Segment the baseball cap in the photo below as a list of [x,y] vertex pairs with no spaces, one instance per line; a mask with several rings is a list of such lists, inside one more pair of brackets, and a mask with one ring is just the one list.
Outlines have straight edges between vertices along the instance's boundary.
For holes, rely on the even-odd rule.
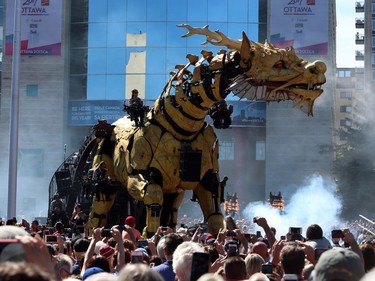
[[108,245],[109,244],[104,244],[104,245],[100,247],[99,251],[99,255],[108,259],[108,258],[112,257],[115,252],[115,249]]
[[148,253],[146,249],[144,248],[138,248],[134,250],[135,252],[138,251],[143,253],[143,254],[148,256]]
[[136,222],[136,221],[135,217],[131,216],[128,216],[125,220],[125,224],[131,226],[131,227],[135,226]]
[[214,238],[215,238],[212,234],[208,233],[203,233],[200,237],[201,241],[204,243],[208,240]]
[[98,267],[94,267],[86,269],[82,277],[82,280],[84,280],[88,278],[88,277],[98,273],[104,272],[104,270]]
[[317,263],[313,272],[313,281],[337,280],[348,281],[359,281],[365,273],[363,265],[360,258],[357,254],[350,250],[336,247],[337,248],[330,249],[324,252],[320,257]]

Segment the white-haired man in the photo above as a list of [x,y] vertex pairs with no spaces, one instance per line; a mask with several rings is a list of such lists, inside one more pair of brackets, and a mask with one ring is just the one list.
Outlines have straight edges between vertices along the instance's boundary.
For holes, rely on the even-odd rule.
[[203,247],[199,244],[194,242],[188,241],[186,241],[179,245],[174,252],[173,257],[173,269],[176,274],[178,281],[190,281],[191,275],[192,261],[193,257],[193,253],[198,252],[205,252]]

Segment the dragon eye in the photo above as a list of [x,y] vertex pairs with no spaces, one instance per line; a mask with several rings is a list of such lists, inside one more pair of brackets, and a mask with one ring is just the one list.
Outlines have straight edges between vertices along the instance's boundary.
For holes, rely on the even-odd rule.
[[318,70],[314,67],[312,68],[309,69],[309,70],[311,74],[315,74],[315,75],[319,74]]
[[283,61],[279,61],[274,64],[274,68],[283,69],[285,69],[285,65],[284,65]]

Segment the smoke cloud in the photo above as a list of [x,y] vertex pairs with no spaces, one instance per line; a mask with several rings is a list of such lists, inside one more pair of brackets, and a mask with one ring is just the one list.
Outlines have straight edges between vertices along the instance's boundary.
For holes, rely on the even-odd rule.
[[[342,200],[335,194],[336,186],[334,182],[326,179],[319,175],[314,175],[307,179],[307,184],[303,186],[295,193],[290,196],[283,194],[284,198],[289,198],[285,204],[285,211],[281,212],[275,208],[270,207],[269,203],[259,202],[251,203],[243,210],[243,215],[248,221],[252,221],[253,217],[257,216],[261,216],[266,218],[269,225],[275,227],[277,231],[277,237],[288,232],[289,227],[303,227],[302,231],[304,236],[308,226],[312,224],[317,224],[321,226],[326,235],[333,229],[342,227],[344,224],[340,219],[340,213],[342,205]],[[257,225],[252,227],[254,231],[259,230]]]

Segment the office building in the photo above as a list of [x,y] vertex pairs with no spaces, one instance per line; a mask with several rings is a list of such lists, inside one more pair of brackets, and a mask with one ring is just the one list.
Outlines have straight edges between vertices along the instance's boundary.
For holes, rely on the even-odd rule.
[[[128,99],[132,89],[136,87],[147,104],[151,104],[160,94],[176,64],[185,64],[187,53],[199,54],[202,49],[208,49],[216,53],[221,47],[201,45],[205,38],[197,36],[180,38],[187,30],[176,26],[183,23],[198,27],[208,25],[211,30],[219,30],[232,38],[239,38],[244,30],[251,40],[263,42],[267,37],[277,43],[286,43],[292,39],[299,44],[296,48],[308,60],[322,59],[327,63],[328,69],[324,95],[316,102],[313,119],[292,108],[292,103],[269,104],[238,101],[238,97],[230,97],[228,102],[233,103],[237,109],[234,115],[257,114],[252,117],[265,119],[267,123],[246,125],[234,122],[230,130],[216,130],[221,143],[220,160],[220,176],[228,175],[227,192],[238,192],[242,206],[252,201],[266,200],[269,192],[284,192],[290,197],[313,173],[325,174],[330,172],[332,155],[328,152],[321,153],[321,146],[330,145],[332,140],[332,78],[335,72],[335,2],[302,1],[298,6],[290,6],[290,1],[233,0],[157,0],[102,0],[75,0],[71,1],[43,1],[33,6],[28,2],[23,3],[21,41],[19,134],[17,211],[34,215],[45,214],[49,201],[48,186],[54,173],[67,157],[80,148],[86,136],[98,119],[107,119],[110,123],[123,115],[122,106],[124,100]],[[11,55],[13,34],[12,17],[15,1],[4,1],[5,43],[0,114],[0,145],[4,148],[0,152],[0,204],[7,204],[9,128],[11,116]],[[284,39],[276,27],[284,22],[288,28]],[[319,29],[310,30],[313,26],[309,18],[320,21]],[[304,34],[316,39],[324,36],[315,43],[305,39]],[[298,26],[289,25],[295,19],[302,20]],[[289,6],[291,13],[279,14],[283,9]]]

